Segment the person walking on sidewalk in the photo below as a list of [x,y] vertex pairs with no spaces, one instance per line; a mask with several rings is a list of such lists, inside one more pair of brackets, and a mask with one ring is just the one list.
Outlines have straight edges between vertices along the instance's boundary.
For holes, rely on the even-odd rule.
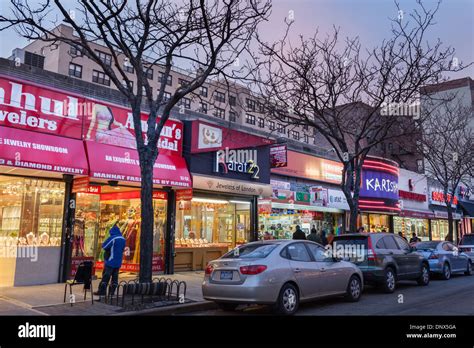
[[122,235],[116,221],[111,228],[109,237],[102,245],[102,249],[104,249],[104,270],[101,281],[99,285],[99,289],[94,295],[102,296],[106,295],[106,291],[110,278],[112,278],[110,294],[113,295],[118,285],[118,276],[119,270],[122,264],[123,252],[125,247],[126,241]]
[[301,229],[299,225],[296,226],[296,230],[293,234],[293,239],[296,240],[306,240],[306,236],[304,232]]
[[308,240],[321,244],[322,242],[320,236],[318,234],[316,229],[314,225],[313,226],[313,227],[310,232],[311,233],[307,236],[307,240]]

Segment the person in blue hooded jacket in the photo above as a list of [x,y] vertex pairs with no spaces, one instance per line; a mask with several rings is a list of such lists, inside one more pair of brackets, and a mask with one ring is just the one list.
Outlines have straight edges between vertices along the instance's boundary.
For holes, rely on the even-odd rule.
[[99,291],[94,294],[99,295],[105,295],[107,286],[111,278],[112,278],[110,294],[113,294],[118,285],[118,276],[119,270],[122,264],[123,253],[126,243],[126,241],[117,225],[118,220],[113,225],[109,232],[109,237],[103,243],[101,248],[105,250],[104,257],[104,269],[101,281],[99,285]]

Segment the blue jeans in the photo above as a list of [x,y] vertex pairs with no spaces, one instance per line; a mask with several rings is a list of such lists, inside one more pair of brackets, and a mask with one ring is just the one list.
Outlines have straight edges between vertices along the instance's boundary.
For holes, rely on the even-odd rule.
[[99,285],[99,291],[100,295],[106,295],[107,286],[109,282],[110,278],[112,278],[109,294],[113,295],[118,285],[118,280],[119,268],[114,268],[107,266],[105,266],[101,281]]

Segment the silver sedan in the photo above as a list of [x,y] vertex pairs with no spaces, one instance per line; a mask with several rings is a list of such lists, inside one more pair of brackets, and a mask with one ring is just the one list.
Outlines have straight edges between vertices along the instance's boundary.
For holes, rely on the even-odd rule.
[[344,295],[348,301],[359,301],[363,288],[363,276],[359,268],[352,263],[333,258],[322,245],[309,241],[285,240],[272,240],[248,243],[232,250],[220,258],[209,263],[206,269],[202,289],[204,298],[216,302],[223,310],[234,310],[238,304],[268,304],[273,305],[276,312],[280,314],[289,315],[294,314],[297,310],[300,302],[307,301],[323,297]]

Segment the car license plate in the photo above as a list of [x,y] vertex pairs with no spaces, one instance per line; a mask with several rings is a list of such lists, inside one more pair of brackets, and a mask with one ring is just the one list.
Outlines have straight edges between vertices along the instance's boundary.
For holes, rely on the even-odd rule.
[[232,280],[233,278],[233,272],[231,271],[221,271],[220,275],[220,279],[223,280]]

